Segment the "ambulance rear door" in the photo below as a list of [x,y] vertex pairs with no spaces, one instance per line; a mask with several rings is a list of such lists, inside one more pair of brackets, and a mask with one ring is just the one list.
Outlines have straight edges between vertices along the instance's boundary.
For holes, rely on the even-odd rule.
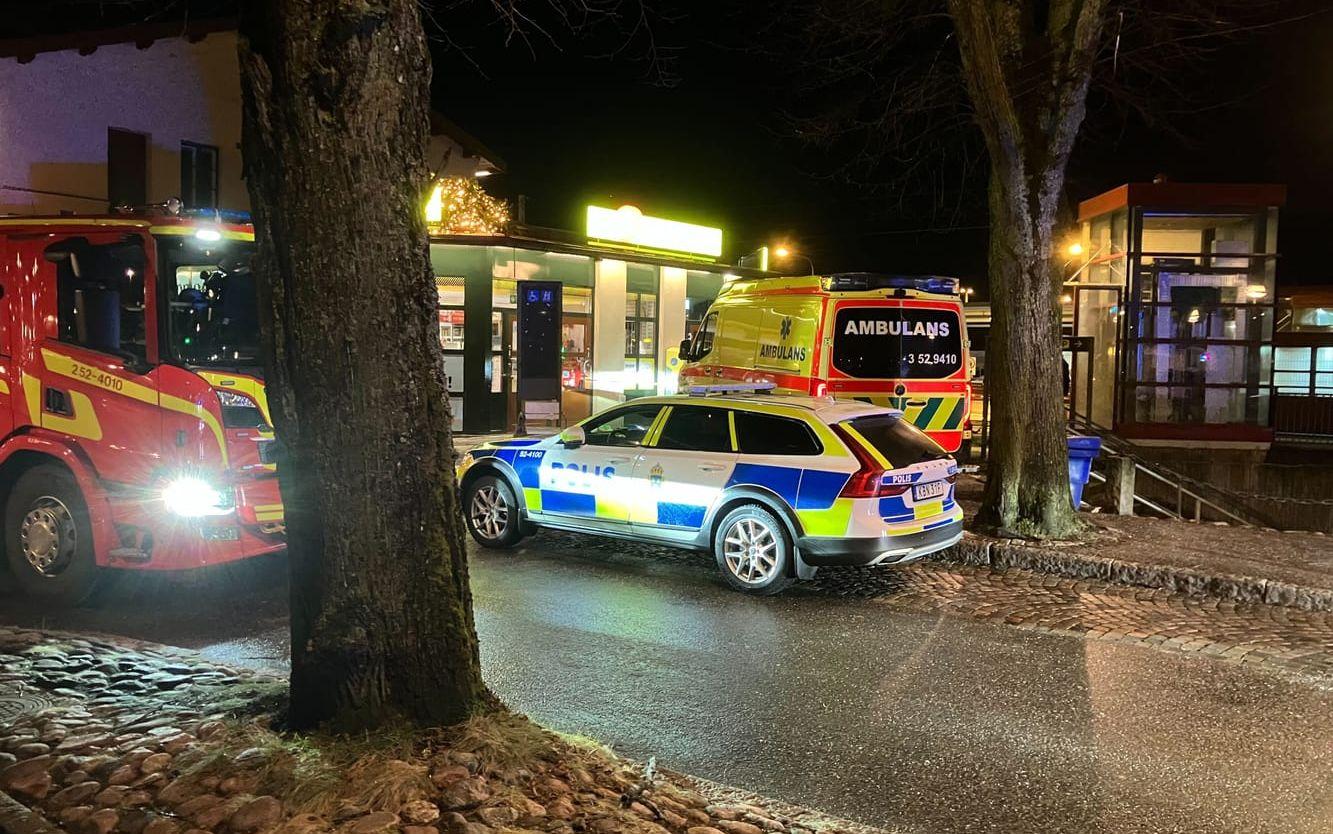
[[908,298],[880,299],[844,299],[834,302],[828,324],[832,342],[828,363],[829,389],[835,396],[859,399],[904,410],[907,419],[928,433],[948,451],[955,451],[961,446],[963,425],[967,410],[967,366],[965,334],[960,303],[947,299]]

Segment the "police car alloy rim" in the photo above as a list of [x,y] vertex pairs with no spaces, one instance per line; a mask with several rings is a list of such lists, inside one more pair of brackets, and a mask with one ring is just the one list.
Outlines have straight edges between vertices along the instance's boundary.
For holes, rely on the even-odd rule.
[[498,488],[492,485],[487,485],[476,490],[471,501],[470,516],[474,529],[487,539],[498,539],[503,535],[508,525],[509,508]]
[[724,537],[723,554],[727,569],[742,582],[756,585],[765,583],[772,578],[778,569],[779,555],[779,540],[772,530],[762,521],[752,518],[741,518],[732,524]]
[[77,543],[77,525],[68,508],[58,499],[52,496],[42,496],[35,500],[19,525],[19,538],[25,559],[35,572],[46,577],[53,577],[61,573],[71,562]]

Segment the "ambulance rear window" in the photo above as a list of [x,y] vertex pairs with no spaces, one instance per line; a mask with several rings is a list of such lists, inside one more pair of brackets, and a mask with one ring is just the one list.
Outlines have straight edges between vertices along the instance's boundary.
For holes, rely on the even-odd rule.
[[909,422],[891,414],[877,414],[851,420],[848,424],[890,462],[892,468],[900,468],[924,461],[939,459],[948,456],[947,452],[925,433]]
[[836,314],[832,356],[833,367],[850,377],[869,379],[938,379],[947,377],[961,370],[963,359],[961,330],[958,312],[953,309],[901,307],[845,307],[839,309]]

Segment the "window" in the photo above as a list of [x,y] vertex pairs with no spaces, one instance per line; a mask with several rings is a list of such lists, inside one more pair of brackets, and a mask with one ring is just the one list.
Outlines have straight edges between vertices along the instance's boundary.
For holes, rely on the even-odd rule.
[[146,361],[146,343],[144,293],[145,252],[141,239],[129,236],[120,241],[92,244],[87,238],[75,237],[50,245],[45,251],[46,260],[54,264],[56,276],[58,338],[62,341],[128,359]]
[[955,309],[891,307],[844,307],[839,308],[836,315],[832,357],[833,366],[850,377],[882,379],[939,379],[947,377],[961,369],[963,360],[962,339],[959,312]]
[[695,336],[691,349],[692,358],[696,359],[703,358],[711,351],[717,330],[718,312],[710,312],[706,317]]
[[254,243],[224,239],[214,242],[201,241],[193,236],[161,235],[156,240],[160,290],[165,296],[167,335],[162,348],[163,354],[190,366],[236,367],[260,365],[260,333],[257,285],[250,266],[254,251]]
[[624,390],[646,391],[656,387],[656,361],[657,342],[656,335],[658,269],[651,266],[631,263],[626,265],[626,305],[624,379]]
[[586,444],[593,446],[637,447],[641,445],[644,438],[662,408],[660,405],[641,405],[618,409],[600,417],[584,425]]
[[146,134],[108,127],[107,140],[107,188],[108,202],[113,206],[144,206],[147,202],[148,138]]
[[736,410],[734,415],[739,451],[744,454],[783,455],[818,455],[823,453],[822,446],[807,425],[799,420]]
[[706,407],[674,406],[655,446],[660,449],[712,452],[732,452],[728,414],[725,409]]
[[180,198],[187,208],[216,208],[218,204],[218,147],[191,142],[182,142],[180,155],[181,191]]
[[854,419],[848,424],[889,461],[891,469],[905,467],[919,462],[947,457],[947,453],[931,438],[911,423],[888,414],[880,414]]

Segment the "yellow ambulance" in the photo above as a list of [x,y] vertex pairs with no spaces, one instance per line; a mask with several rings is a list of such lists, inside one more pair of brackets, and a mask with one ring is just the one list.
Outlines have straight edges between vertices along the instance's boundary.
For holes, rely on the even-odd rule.
[[681,343],[680,389],[730,380],[775,383],[778,391],[859,400],[902,410],[907,418],[949,452],[957,452],[970,437],[970,362],[962,301],[955,278],[844,273],[821,276],[733,279],[725,284],[692,338]]

